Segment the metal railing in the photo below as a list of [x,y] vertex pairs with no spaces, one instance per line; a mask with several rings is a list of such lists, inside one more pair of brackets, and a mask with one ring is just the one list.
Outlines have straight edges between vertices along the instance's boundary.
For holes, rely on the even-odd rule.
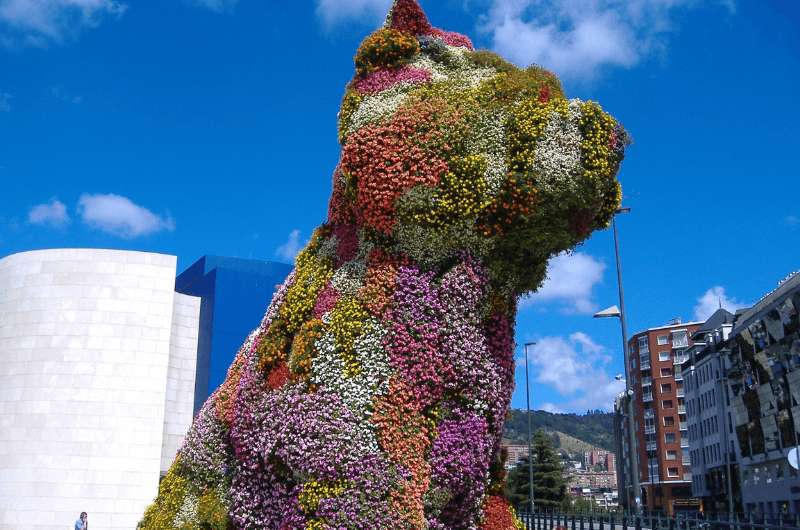
[[521,509],[518,513],[525,530],[800,530],[800,516],[787,514],[768,515],[749,513],[730,516],[726,513],[718,514],[704,514],[696,512],[686,512],[669,517],[659,512],[645,512],[638,516],[619,509],[599,509],[595,511],[572,513],[565,513],[546,511],[536,511],[531,515]]
[[645,434],[655,434],[655,426],[645,426]]
[[643,401],[646,402],[652,402],[653,400],[653,394],[651,393],[645,393],[647,394],[643,394]]

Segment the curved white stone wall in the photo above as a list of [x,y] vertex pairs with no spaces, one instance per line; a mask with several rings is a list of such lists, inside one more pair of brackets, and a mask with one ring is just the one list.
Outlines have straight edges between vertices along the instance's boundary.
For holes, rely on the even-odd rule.
[[128,251],[65,249],[19,253],[0,260],[0,529],[69,529],[81,511],[87,511],[93,529],[133,529],[156,492],[162,463],[171,460],[191,420],[199,306],[199,299],[174,294],[176,257]]

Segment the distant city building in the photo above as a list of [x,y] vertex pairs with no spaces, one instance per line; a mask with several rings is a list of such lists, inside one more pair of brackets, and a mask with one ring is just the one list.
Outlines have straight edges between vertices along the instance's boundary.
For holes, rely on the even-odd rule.
[[592,469],[596,466],[600,466],[607,471],[612,471],[616,472],[615,463],[615,457],[613,452],[598,450],[584,452],[584,460],[588,469]]
[[192,421],[200,299],[175,292],[176,257],[151,253],[85,249],[57,249],[18,253],[0,259],[0,529],[59,530],[67,527],[81,511],[89,512],[92,528],[133,529],[157,492],[160,474],[170,465]]
[[725,384],[725,375],[729,367],[728,355],[730,351],[727,343],[736,317],[724,309],[718,309],[693,335],[694,345],[687,350],[687,358],[683,364],[686,395],[689,451],[691,462],[693,496],[702,499],[704,512],[713,513],[742,512],[738,483],[738,468],[731,415],[730,395]]
[[511,444],[503,443],[502,446],[507,452],[505,468],[510,470],[517,465],[524,459],[527,459],[529,452],[528,444]]
[[568,482],[569,490],[574,493],[579,493],[581,490],[588,489],[593,492],[617,490],[616,471],[604,471],[578,470],[574,469],[569,471]]
[[[634,391],[634,415],[639,466],[638,470],[641,489],[639,496],[644,510],[672,515],[680,511],[700,510],[700,501],[692,496],[686,413],[681,365],[686,357],[686,352],[693,344],[691,337],[700,326],[700,322],[682,323],[678,321],[668,325],[649,329],[632,336],[629,342],[632,380]],[[629,454],[626,441],[629,437],[617,435],[626,463]],[[621,416],[626,410],[620,407],[626,398],[623,394],[614,407]],[[629,477],[627,472],[624,477],[626,482],[620,484],[620,490],[625,491],[629,486]],[[626,423],[619,418],[615,423],[621,427]]]
[[787,455],[791,449],[800,446],[800,273],[795,273],[748,310],[739,314],[729,337],[730,365],[727,371],[727,383],[730,394],[730,411],[733,428],[733,439],[739,465],[742,499],[745,512],[774,516],[780,513],[800,514],[800,478],[797,471],[788,464]]
[[204,256],[179,275],[175,282],[175,291],[201,298],[200,327],[194,409],[196,413],[209,396],[224,380],[235,355],[243,342],[252,330],[257,327],[266,311],[277,286],[282,284],[293,268],[289,265],[269,261],[213,256]]

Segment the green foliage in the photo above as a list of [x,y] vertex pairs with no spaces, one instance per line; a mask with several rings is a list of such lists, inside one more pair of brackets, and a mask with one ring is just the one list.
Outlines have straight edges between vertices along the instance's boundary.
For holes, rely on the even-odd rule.
[[222,501],[216,490],[208,490],[199,498],[197,508],[197,514],[199,525],[202,530],[233,530],[233,524],[228,515],[226,505]]
[[[567,497],[565,477],[561,460],[553,447],[550,439],[544,431],[540,430],[534,434],[533,445],[533,468],[534,502],[537,509],[555,509],[560,508]],[[506,491],[507,498],[515,506],[521,506],[528,502],[529,490],[529,478],[528,459],[524,458],[511,471],[508,476]]]
[[465,53],[465,57],[469,60],[476,66],[481,67],[488,67],[493,68],[499,72],[509,73],[518,71],[519,69],[514,65],[495,53],[487,50],[476,50]]
[[363,98],[356,90],[347,90],[343,99],[338,117],[338,136],[340,143],[344,144],[353,114],[361,103]]
[[[613,422],[613,413],[594,412],[586,415],[566,414],[554,414],[543,411],[534,411],[532,421],[534,426],[551,431],[558,431],[578,439],[596,447],[610,451],[614,451]],[[504,438],[515,443],[525,443],[527,439],[527,418],[526,411],[520,410],[511,410],[505,425]]]
[[514,102],[532,98],[538,101],[546,102],[556,99],[564,99],[564,93],[559,80],[552,73],[537,66],[532,66],[522,70],[517,69],[509,70],[501,70],[499,74],[482,83],[479,88],[479,100],[483,105],[504,106]]
[[174,523],[176,516],[181,508],[188,493],[189,484],[187,479],[181,476],[178,471],[179,465],[173,465],[160,483],[158,495],[154,503],[149,506],[137,527],[140,530],[170,530],[175,528]]

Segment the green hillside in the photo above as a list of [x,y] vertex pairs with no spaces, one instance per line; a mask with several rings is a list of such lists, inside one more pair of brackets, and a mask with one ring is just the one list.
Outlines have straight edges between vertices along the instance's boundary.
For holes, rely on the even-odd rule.
[[[610,451],[614,450],[613,423],[613,414],[597,411],[590,412],[584,415],[570,414],[555,414],[543,411],[534,411],[532,421],[534,430],[541,429],[562,433],[593,446]],[[504,438],[512,442],[525,443],[527,439],[527,425],[526,412],[522,410],[512,409],[505,425]]]

